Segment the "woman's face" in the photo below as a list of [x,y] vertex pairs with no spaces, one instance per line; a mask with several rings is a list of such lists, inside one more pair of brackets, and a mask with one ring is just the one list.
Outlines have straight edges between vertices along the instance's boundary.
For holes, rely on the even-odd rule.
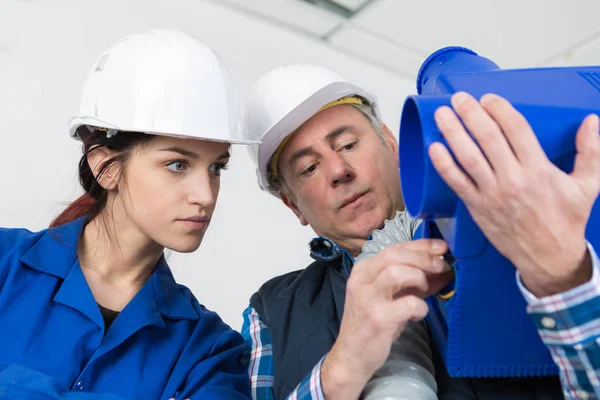
[[179,252],[193,252],[199,247],[212,217],[220,187],[220,174],[229,161],[229,144],[207,141],[156,136],[144,146],[133,151],[126,165],[116,190],[111,191],[114,195],[114,200],[109,198],[114,217],[124,219],[115,221],[117,227],[142,233],[160,246]]

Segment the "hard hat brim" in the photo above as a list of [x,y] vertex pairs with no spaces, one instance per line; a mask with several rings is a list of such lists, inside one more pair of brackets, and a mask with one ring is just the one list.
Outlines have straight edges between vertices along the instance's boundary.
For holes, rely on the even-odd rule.
[[173,137],[186,139],[199,140],[203,140],[215,142],[235,144],[246,145],[256,145],[261,144],[261,141],[241,139],[220,139],[218,135],[212,135],[204,133],[200,133],[196,135],[183,132],[168,132],[152,131],[144,128],[136,129],[129,127],[119,127],[96,118],[92,117],[75,117],[70,120],[69,125],[69,133],[71,137],[77,140],[81,140],[77,133],[78,128],[85,125],[90,126],[109,129],[113,129],[124,132],[141,132],[152,135]]

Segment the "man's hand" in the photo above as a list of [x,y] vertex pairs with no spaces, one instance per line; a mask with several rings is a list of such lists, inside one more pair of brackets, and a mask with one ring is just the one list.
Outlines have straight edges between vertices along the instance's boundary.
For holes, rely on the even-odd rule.
[[[452,98],[452,108],[440,107],[435,114],[436,123],[465,173],[461,170],[445,146],[440,143],[431,144],[429,154],[434,166],[440,175],[464,202],[474,220],[493,245],[518,268],[523,282],[534,295],[541,297],[565,291],[591,279],[591,262],[586,248],[585,231],[592,207],[600,192],[600,140],[598,116],[588,116],[579,128],[576,139],[577,154],[574,169],[570,174],[564,173],[549,161],[526,119],[506,100],[496,95],[484,95],[479,103],[467,93],[457,93]],[[456,114],[458,115],[473,137],[468,134]]]
[[[324,360],[321,372],[322,388],[327,399],[357,399],[372,375],[383,365],[389,354],[392,344],[399,336],[409,320],[419,320],[425,317],[428,311],[427,305],[423,299],[433,292],[438,290],[452,278],[452,272],[440,256],[446,252],[448,246],[441,240],[423,239],[389,246],[373,257],[356,263],[347,284],[344,312],[338,337],[333,347]],[[435,287],[431,287],[430,282],[435,282]],[[445,275],[444,279],[440,279],[440,274]]]

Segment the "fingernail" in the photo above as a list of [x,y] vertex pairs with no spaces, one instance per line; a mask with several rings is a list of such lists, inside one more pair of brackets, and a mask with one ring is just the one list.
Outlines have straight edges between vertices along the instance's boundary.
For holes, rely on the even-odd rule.
[[452,113],[451,109],[445,106],[441,106],[443,107],[438,108],[436,112],[434,113],[434,117],[438,123],[441,122],[447,122],[450,118]]
[[465,92],[458,92],[452,96],[451,99],[452,106],[455,108],[469,99],[470,96]]
[[600,120],[597,114],[591,114],[590,118],[592,122],[591,122],[596,128],[597,129],[600,124]]
[[438,252],[440,252],[445,251],[446,247],[445,242],[444,242],[440,240],[434,240],[432,244],[433,251]]
[[487,93],[481,97],[479,102],[483,105],[490,102],[495,99],[499,97],[498,96],[492,93]]

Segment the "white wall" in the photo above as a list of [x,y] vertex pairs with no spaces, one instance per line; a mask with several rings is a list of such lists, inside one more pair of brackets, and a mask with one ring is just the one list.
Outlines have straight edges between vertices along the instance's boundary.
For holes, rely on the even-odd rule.
[[[243,99],[258,76],[274,66],[295,62],[319,62],[334,68],[355,82],[370,89],[379,95],[383,116],[392,130],[397,132],[402,102],[407,94],[414,92],[414,84],[357,59],[334,51],[321,42],[254,19],[213,2],[194,0],[56,0],[48,1],[26,0],[0,1],[0,226],[42,230],[59,211],[80,193],[76,171],[80,150],[79,144],[68,137],[66,126],[76,107],[84,74],[105,47],[123,36],[153,28],[174,28],[186,31],[205,41],[218,52],[229,66]],[[241,327],[241,311],[247,306],[249,297],[263,282],[274,276],[306,266],[309,261],[308,242],[313,235],[310,229],[301,227],[294,215],[277,200],[258,189],[252,164],[244,148],[235,148],[231,167],[224,175],[218,207],[209,231],[199,251],[190,255],[172,255],[170,260],[177,279],[192,289],[194,293],[208,308],[218,311],[224,320],[237,330]]]

